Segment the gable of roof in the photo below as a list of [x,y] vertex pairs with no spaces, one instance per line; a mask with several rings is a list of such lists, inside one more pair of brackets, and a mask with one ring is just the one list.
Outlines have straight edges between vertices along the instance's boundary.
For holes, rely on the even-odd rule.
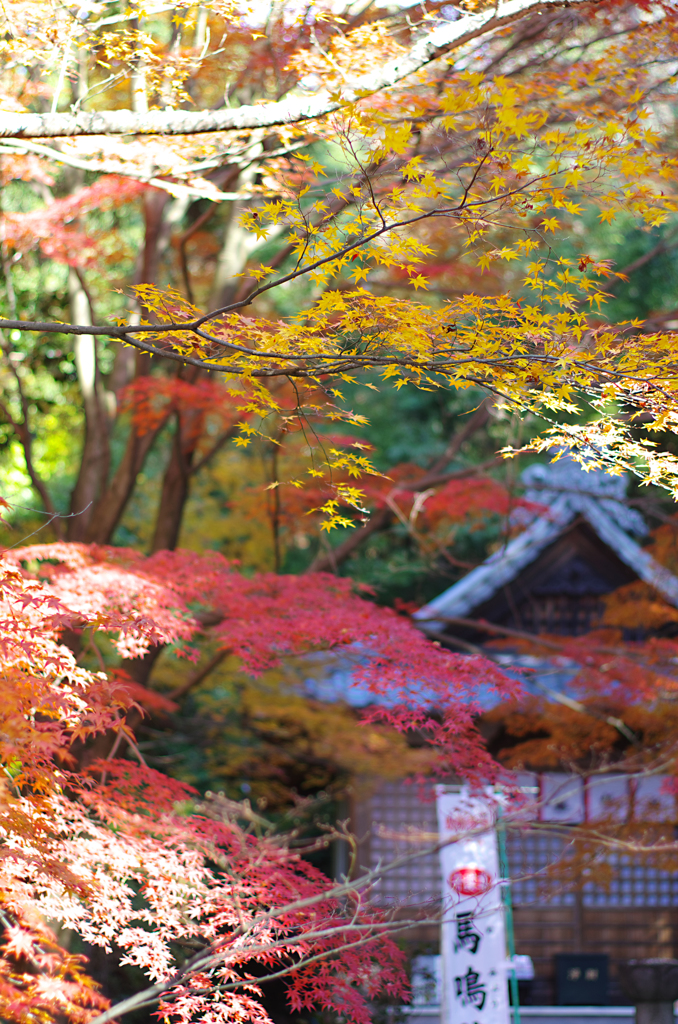
[[432,629],[444,629],[444,621],[435,622],[436,614],[445,618],[466,617],[510,583],[564,533],[579,516],[586,521],[597,535],[638,578],[651,585],[671,604],[678,607],[678,578],[662,566],[628,534],[632,531],[638,533],[646,532],[646,527],[638,513],[621,504],[627,484],[624,476],[612,476],[601,471],[586,472],[570,460],[562,460],[549,466],[532,466],[524,473],[522,479],[529,486],[525,496],[529,501],[546,503],[546,509],[522,532],[463,578],[415,613],[414,619],[426,619]]

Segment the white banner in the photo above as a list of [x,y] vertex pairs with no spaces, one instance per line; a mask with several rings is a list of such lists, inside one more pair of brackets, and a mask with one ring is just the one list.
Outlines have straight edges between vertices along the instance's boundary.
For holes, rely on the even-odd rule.
[[441,848],[440,855],[443,883],[444,916],[441,935],[443,984],[443,1003],[442,1024],[509,1024],[510,1018],[507,986],[505,929],[496,834],[494,823],[496,804],[491,798],[470,797],[466,791],[451,791],[440,785],[437,789],[437,807],[440,837],[444,840],[457,836],[464,837]]

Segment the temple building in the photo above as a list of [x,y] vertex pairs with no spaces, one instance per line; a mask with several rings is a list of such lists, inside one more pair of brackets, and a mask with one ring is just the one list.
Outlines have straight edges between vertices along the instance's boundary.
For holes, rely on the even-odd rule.
[[[590,881],[585,863],[560,875],[548,867],[565,861],[571,845],[568,830],[603,819],[636,822],[646,833],[673,830],[678,820],[675,797],[664,787],[662,776],[592,775],[540,769],[535,764],[517,780],[532,802],[531,816],[538,828],[507,832],[516,953],[532,958],[535,979],[520,986],[523,1001],[544,1007],[558,1002],[557,954],[576,954],[608,957],[610,971],[604,1001],[611,1006],[627,1003],[618,983],[618,967],[627,958],[678,957],[678,873],[660,862],[612,853],[605,861],[610,877]],[[415,617],[430,636],[459,651],[481,647],[489,638],[481,623],[527,632],[574,636],[589,632],[600,620],[605,595],[639,579],[650,585],[666,604],[678,607],[678,579],[651,557],[638,541],[649,532],[640,513],[625,503],[627,479],[600,471],[586,472],[567,458],[548,465],[532,465],[523,474],[527,507],[519,510],[524,517],[522,530],[480,565],[417,612]],[[437,832],[435,800],[415,784],[383,783],[355,807],[355,832],[365,838],[359,850],[362,866],[372,867],[431,839]],[[432,854],[385,875],[378,887],[378,899],[383,905],[424,911],[440,899],[441,880],[437,854]],[[564,696],[578,666],[504,650],[500,656],[507,670],[530,667],[535,692]],[[421,926],[410,934],[412,952],[433,957],[439,951],[436,926]]]

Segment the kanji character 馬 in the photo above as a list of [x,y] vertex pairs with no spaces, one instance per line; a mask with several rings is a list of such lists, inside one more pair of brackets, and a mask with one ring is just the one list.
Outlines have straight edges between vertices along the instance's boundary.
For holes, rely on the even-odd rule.
[[473,914],[469,911],[456,916],[456,931],[455,952],[458,952],[461,948],[465,948],[475,955],[480,944],[482,937],[474,928]]

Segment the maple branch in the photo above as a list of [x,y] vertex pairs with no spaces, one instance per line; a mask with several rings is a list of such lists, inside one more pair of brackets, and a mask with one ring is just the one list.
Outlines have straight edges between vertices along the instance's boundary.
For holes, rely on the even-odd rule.
[[[430,918],[414,917],[385,923],[379,928],[373,923],[362,926],[363,930],[371,930],[369,934],[351,942],[343,942],[312,956],[301,957],[291,965],[278,971],[272,972],[256,979],[256,985],[288,976],[313,963],[329,959],[344,951],[366,945],[386,933],[392,935],[407,931],[417,926],[440,925],[440,915]],[[91,1020],[88,1024],[105,1024],[131,1012],[157,1003],[164,994],[179,986],[193,975],[208,969],[221,961],[222,955],[212,954],[183,969],[179,977],[163,983],[158,983],[117,1004]],[[277,950],[287,952],[289,946],[309,940],[318,940],[340,934],[350,928],[338,926],[325,932],[305,933],[297,939],[287,938],[268,944],[243,948],[248,955],[269,954]],[[217,983],[210,989],[198,990],[202,994],[213,991],[235,991],[252,987],[253,982],[251,978],[244,977],[237,982]]]
[[[354,202],[353,188],[359,189],[365,181],[366,172],[356,176],[354,182],[345,191],[349,194],[342,193],[340,198],[333,192],[326,198],[327,208],[326,212],[314,222],[312,222],[312,231],[317,232],[336,217],[345,209]],[[287,243],[268,261],[268,266],[273,270],[278,268],[295,250],[295,244]],[[236,303],[248,295],[253,286],[253,278],[244,277],[234,297]],[[378,169],[378,164],[373,162],[368,170],[371,174]],[[400,160],[393,163],[397,166],[406,161]],[[271,240],[270,233],[267,241]]]
[[[252,290],[241,300],[211,311],[186,324],[173,325],[173,329],[191,330],[200,337],[223,348],[242,352],[258,357],[295,358],[290,354],[275,353],[239,346],[201,331],[202,325],[215,317],[250,305],[254,298],[282,285],[295,280],[364,247],[371,242],[390,232],[438,217],[455,216],[470,209],[497,205],[525,191],[532,186],[551,177],[551,173],[537,174],[531,180],[487,198],[467,202],[465,197],[454,205],[435,208],[388,224],[384,220],[379,227],[338,249],[307,264],[301,264],[301,257],[292,271]],[[310,231],[304,243],[306,248],[310,237]]]
[[209,463],[216,454],[231,440],[238,434],[240,425],[236,424],[223,432],[208,451],[194,464],[188,470],[188,475],[192,476],[198,473],[205,465]]
[[[221,940],[200,951],[170,977],[121,1002],[90,1020],[89,1024],[106,1024],[134,1010],[157,1002],[164,994],[181,985],[194,974],[208,970],[224,960],[227,950],[226,943],[238,940],[237,953],[241,959],[259,952],[271,953],[277,949],[286,951],[296,944],[304,944],[310,937],[326,938],[354,927],[349,923],[338,924],[330,929],[302,932],[297,935],[286,935],[264,944],[257,940],[257,930],[276,920],[332,900],[338,900],[355,894],[361,889],[368,888],[385,874],[426,856],[438,853],[443,848],[460,839],[458,834],[440,840],[429,847],[396,858],[384,866],[381,859],[374,868],[366,871],[357,880],[338,883],[326,890],[255,915],[247,926],[235,928],[227,940]],[[371,930],[371,935],[363,941],[373,941],[379,933],[400,931],[423,923],[440,924],[440,913],[427,921],[419,917],[409,921],[387,919],[383,921],[370,921],[358,927]],[[486,824],[463,831],[466,837],[487,832]],[[322,960],[341,952],[342,946],[330,948],[318,955]],[[252,980],[244,978],[240,982],[230,983],[233,988],[250,985]],[[291,969],[299,970],[307,960],[302,957]],[[242,942],[249,934],[255,945],[247,946]],[[266,980],[265,976],[256,980],[260,983]]]
[[[0,153],[19,154],[32,152],[65,165],[84,171],[123,175],[153,187],[164,190],[176,198],[182,198],[198,200],[207,198],[214,202],[253,198],[251,193],[221,192],[215,188],[206,193],[205,187],[195,187],[137,170],[133,167],[111,161],[101,161],[85,160],[49,147],[33,144],[27,141],[19,143],[8,143],[0,141]],[[0,114],[0,136],[1,134],[2,114]]]
[[628,741],[637,748],[641,748],[641,744],[636,734],[619,718],[615,716],[601,714],[565,694],[555,690],[533,677],[531,681],[536,686],[552,700],[579,713],[584,714],[604,722],[615,729]]
[[[343,950],[373,941],[381,934],[397,934],[414,926],[425,924],[440,925],[444,911],[431,915],[416,915],[408,919],[388,917],[380,921],[359,921],[354,913],[351,919],[337,924],[284,935],[264,943],[259,937],[259,929],[298,911],[344,897],[355,896],[358,903],[362,902],[361,890],[368,889],[387,873],[427,856],[434,855],[449,844],[487,832],[487,825],[483,824],[436,841],[410,854],[402,855],[385,864],[380,860],[376,866],[351,883],[347,880],[313,896],[299,899],[254,916],[249,923],[238,926],[226,940],[219,940],[200,950],[170,977],[122,1001],[94,1018],[89,1024],[106,1024],[136,1009],[156,1003],[163,996],[181,987],[191,976],[211,970],[224,961],[229,952],[236,955],[241,962],[260,953],[269,954],[276,952],[292,955],[295,946],[346,934],[347,940],[338,945],[307,956],[302,955],[293,963],[256,979],[258,984],[291,974],[308,964],[333,957]],[[630,851],[643,853],[676,850],[676,842],[647,845],[604,834],[597,829],[568,826],[565,834],[571,842],[573,832],[581,840],[596,841],[619,852]],[[563,827],[553,823],[530,822],[530,827],[538,832],[563,835]],[[253,983],[251,979],[243,978],[214,986],[221,991],[233,991]],[[504,817],[502,827],[524,830],[525,822],[520,819],[514,823]],[[651,772],[634,773],[634,777],[655,774]],[[356,931],[362,934],[356,940],[349,937]],[[421,834],[425,842],[430,834]]]
[[[658,256],[670,251],[678,246],[678,238],[675,234],[667,238],[663,239],[651,249],[630,263],[626,265],[616,272],[617,274],[627,276],[639,269]],[[617,279],[609,282],[606,286],[609,291],[614,291],[617,286],[622,282],[622,277],[618,277]]]
[[364,97],[394,86],[454,49],[477,38],[508,26],[528,14],[588,3],[593,0],[509,0],[475,14],[467,14],[454,22],[444,22],[418,40],[404,53],[383,65],[374,73],[361,76],[346,84],[342,95],[338,99],[328,90],[317,91],[313,96],[293,96],[280,101],[214,111],[158,110],[139,112],[128,110],[46,114],[5,112],[0,113],[0,138],[44,138],[116,135],[187,135],[278,126],[317,119],[351,104]]
[[[115,338],[149,353],[218,372],[241,372],[241,368],[234,365],[225,366],[179,353],[142,342],[135,336],[141,333],[191,333],[221,349],[259,359],[294,360],[306,359],[314,362],[313,374],[336,373],[362,366],[376,366],[395,363],[434,370],[441,369],[447,364],[438,360],[399,360],[389,356],[375,357],[367,355],[349,356],[344,353],[315,353],[311,356],[257,349],[237,344],[212,335],[202,329],[203,324],[216,317],[250,305],[254,299],[270,290],[297,279],[360,248],[389,232],[440,216],[453,216],[462,209],[458,205],[439,208],[384,225],[328,255],[321,257],[306,265],[299,265],[289,273],[255,288],[242,299],[207,313],[194,320],[155,324],[131,324],[114,327],[17,320],[0,320],[0,329],[81,335],[102,335]],[[531,180],[495,196],[465,204],[465,209],[499,203],[520,193],[550,175],[539,174]],[[253,371],[254,376],[300,375],[309,376],[309,372],[296,369]],[[507,356],[504,360],[488,359],[456,360],[456,366],[466,362],[485,365],[500,365],[511,358]],[[558,359],[540,354],[532,356],[521,354],[521,359],[542,361],[548,364],[558,364]],[[327,367],[317,364],[322,358],[343,365]],[[583,368],[589,366],[575,361],[574,365]],[[615,374],[621,378],[629,375]]]
[[[398,505],[392,492],[385,499],[388,505],[401,524],[419,547],[420,551],[426,556],[432,559],[435,554],[443,558],[456,568],[471,569],[475,567],[473,563],[463,562],[453,556],[442,543],[435,540],[431,542],[414,526],[414,517],[403,512]],[[432,493],[431,489],[419,493],[425,498]]]
[[[368,522],[356,529],[334,549],[316,556],[306,572],[336,571],[338,565],[342,563],[374,533],[386,528],[394,517],[394,510],[387,504],[374,513]],[[447,473],[436,473],[432,471],[420,478],[398,484],[394,491],[420,492],[434,486],[438,486],[453,480],[475,475],[496,464],[500,461],[496,456],[478,465]],[[454,435],[447,448],[453,453],[448,456],[442,456],[435,465],[439,465],[442,459],[449,461],[467,438],[485,422],[480,416],[471,431],[471,420],[460,433]],[[453,444],[458,438],[458,444]]]
[[[179,261],[187,298],[190,303],[194,304],[194,299],[188,266],[186,250],[186,244],[214,215],[218,207],[213,202],[196,220],[179,235],[175,242],[179,256]],[[225,176],[220,186],[230,186],[236,183],[241,172],[241,168],[237,164],[233,166],[227,166]]]
[[417,481],[419,489],[433,486],[434,475],[443,469],[456,455],[467,440],[477,431],[485,426],[490,418],[491,400],[485,398],[472,413],[462,429],[454,433],[440,457],[435,460],[422,480]]
[[306,573],[336,571],[339,565],[348,559],[369,537],[387,527],[393,518],[392,510],[388,506],[384,506],[373,514],[366,524],[352,531],[350,535],[335,548],[319,554],[315,557],[307,569]]
[[230,652],[229,649],[222,649],[217,652],[208,662],[205,666],[193,674],[181,685],[166,695],[169,700],[176,701],[187,695],[191,690],[202,682],[214,669],[220,665]]

